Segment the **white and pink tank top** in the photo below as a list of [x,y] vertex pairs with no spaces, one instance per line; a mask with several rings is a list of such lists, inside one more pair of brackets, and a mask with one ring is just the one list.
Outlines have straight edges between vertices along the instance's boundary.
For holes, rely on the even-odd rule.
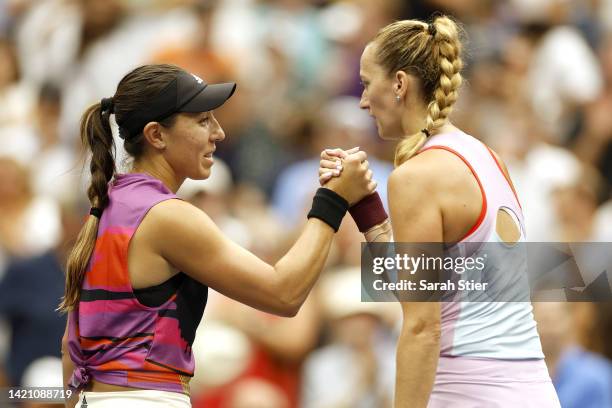
[[[468,302],[462,301],[442,303],[441,321],[442,325],[441,356],[461,356],[512,360],[544,358],[530,302]],[[443,149],[459,157],[471,171],[479,185],[482,196],[482,210],[476,223],[460,241],[461,244],[478,243],[484,242],[505,245],[496,233],[496,222],[499,209],[509,213],[520,229],[519,242],[525,242],[526,238],[522,209],[517,195],[491,150],[477,139],[458,130],[457,132],[440,134],[430,137],[418,153],[431,149]],[[448,249],[450,253],[465,250],[466,245],[456,245]]]

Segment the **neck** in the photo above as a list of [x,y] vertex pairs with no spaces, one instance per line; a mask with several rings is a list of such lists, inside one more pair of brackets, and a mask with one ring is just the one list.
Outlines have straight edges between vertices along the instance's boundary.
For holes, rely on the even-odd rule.
[[450,122],[448,122],[434,132],[432,136],[436,134],[450,133],[455,132],[460,130]]
[[427,108],[425,105],[413,99],[413,100],[407,102],[413,105],[413,109],[408,109],[403,103],[400,108],[402,113],[401,116],[401,132],[400,138],[403,138],[418,132],[426,126]]
[[[407,102],[411,104],[412,108],[408,109],[403,103],[401,109],[402,113],[401,120],[402,135],[405,137],[417,133],[426,127],[427,105],[424,104],[417,100],[417,97]],[[432,135],[443,133],[449,133],[459,131],[449,120],[444,125],[432,132]]]
[[152,161],[144,160],[135,162],[131,171],[133,173],[144,173],[149,175],[162,181],[165,186],[174,193],[176,193],[185,179],[184,177],[178,177],[167,163],[153,163]]
[[[451,133],[459,131],[459,129],[451,123],[447,122],[442,126],[432,132],[431,136],[438,134]],[[416,130],[413,125],[411,126],[402,126],[403,132],[404,137],[417,133],[426,127],[423,122],[423,125]]]

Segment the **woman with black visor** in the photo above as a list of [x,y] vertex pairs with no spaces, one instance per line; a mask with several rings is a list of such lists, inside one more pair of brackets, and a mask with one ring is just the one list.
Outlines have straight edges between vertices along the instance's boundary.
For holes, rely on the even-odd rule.
[[[292,248],[274,265],[269,265],[227,238],[204,212],[174,195],[185,179],[207,179],[210,175],[216,143],[224,141],[225,135],[213,112],[234,94],[236,84],[207,84],[196,76],[170,65],[148,65],[134,69],[119,82],[115,95],[89,107],[81,119],[81,139],[91,151],[91,183],[87,192],[92,207],[89,216],[78,237],[67,263],[66,292],[59,309],[70,314],[62,345],[65,386],[74,393],[67,406],[88,407],[189,407],[189,380],[195,371],[191,347],[206,304],[208,287],[252,307],[282,316],[294,316],[308,295],[324,265],[334,234],[349,206],[372,193],[376,187],[363,152],[357,152],[344,160],[342,174],[317,191],[304,229]],[[126,174],[116,173],[113,153],[114,145],[109,119],[112,114],[116,119],[125,150],[133,157],[132,170]]]

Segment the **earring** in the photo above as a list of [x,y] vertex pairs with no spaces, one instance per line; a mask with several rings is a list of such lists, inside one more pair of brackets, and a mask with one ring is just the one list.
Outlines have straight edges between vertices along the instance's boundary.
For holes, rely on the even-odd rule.
[[400,98],[401,99],[399,95],[396,95],[396,101],[399,102],[400,102]]

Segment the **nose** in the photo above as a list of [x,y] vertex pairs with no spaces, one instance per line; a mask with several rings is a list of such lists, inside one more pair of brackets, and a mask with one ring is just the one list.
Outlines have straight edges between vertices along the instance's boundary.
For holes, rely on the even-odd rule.
[[362,109],[369,109],[369,101],[366,94],[366,93],[365,89],[362,93],[361,98],[359,103],[359,107]]
[[223,141],[225,138],[225,134],[222,128],[217,120],[213,117],[214,122],[215,126],[212,135],[213,142]]
[[214,141],[216,142],[223,141],[225,138],[225,134],[222,128],[219,126],[215,132],[214,135]]

